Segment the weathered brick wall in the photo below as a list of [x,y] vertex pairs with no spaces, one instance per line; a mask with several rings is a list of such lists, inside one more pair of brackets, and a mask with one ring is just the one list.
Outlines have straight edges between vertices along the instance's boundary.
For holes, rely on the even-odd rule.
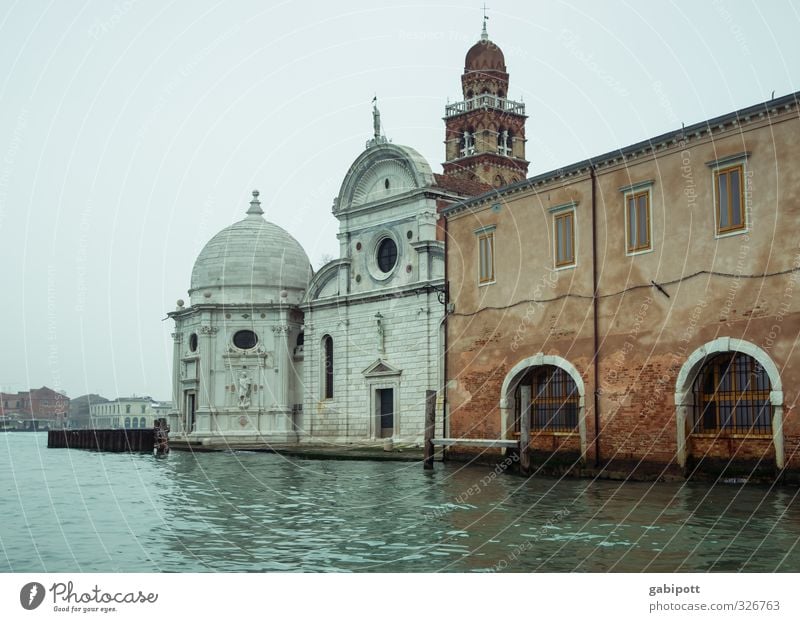
[[[678,443],[675,391],[680,372],[695,351],[720,337],[741,340],[768,357],[778,371],[783,393],[783,437],[786,468],[800,471],[800,427],[796,407],[800,377],[800,352],[795,346],[800,330],[800,249],[794,231],[800,212],[796,137],[800,132],[799,117],[784,113],[780,118],[678,141],[655,156],[638,156],[618,165],[599,169],[596,182],[597,228],[599,380],[600,460],[634,468],[638,462],[665,469],[676,466]],[[492,199],[448,217],[448,278],[456,312],[447,318],[449,427],[451,437],[497,438],[502,435],[500,402],[504,377],[519,362],[539,354],[560,356],[576,368],[585,384],[586,462],[594,462],[594,393],[592,291],[592,180],[587,170],[568,178],[559,177],[532,188]],[[746,150],[745,181],[748,230],[730,237],[715,236],[713,177],[709,161]],[[770,438],[709,438],[690,436],[687,445],[691,465],[703,460],[736,461],[745,465],[775,462],[775,449]],[[650,186],[653,251],[639,256],[626,256],[623,187],[643,181]],[[570,204],[575,211],[576,265],[564,270],[553,270],[552,208]],[[478,285],[476,230],[495,224],[496,283]],[[536,452],[575,450],[541,434],[531,443]]]

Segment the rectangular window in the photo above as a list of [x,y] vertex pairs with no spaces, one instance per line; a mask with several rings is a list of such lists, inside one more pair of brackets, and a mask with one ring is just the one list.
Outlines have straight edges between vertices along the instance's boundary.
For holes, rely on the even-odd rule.
[[732,231],[740,230],[745,228],[745,220],[743,182],[743,165],[738,165],[732,167],[716,170],[714,174],[715,188],[717,235]]
[[487,283],[495,281],[494,268],[494,232],[479,234],[479,259],[480,263],[479,284]]
[[649,191],[626,195],[626,213],[627,249],[629,253],[651,249],[650,230],[650,210]]
[[575,264],[574,233],[574,210],[555,215],[554,224],[555,254],[555,259],[556,267],[569,266]]

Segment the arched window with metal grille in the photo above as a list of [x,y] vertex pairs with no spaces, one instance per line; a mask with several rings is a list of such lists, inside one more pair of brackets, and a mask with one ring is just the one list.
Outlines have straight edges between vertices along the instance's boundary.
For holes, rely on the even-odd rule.
[[541,433],[562,432],[575,432],[578,428],[578,417],[580,406],[580,396],[573,378],[564,370],[555,366],[546,365],[531,369],[520,382],[515,392],[515,433],[520,431],[519,418],[522,410],[520,386],[531,385],[531,430]]
[[771,384],[766,371],[754,358],[742,353],[725,353],[716,356],[707,361],[699,373],[695,386],[694,433],[734,434],[758,434],[769,435],[772,431],[772,407],[770,399]]

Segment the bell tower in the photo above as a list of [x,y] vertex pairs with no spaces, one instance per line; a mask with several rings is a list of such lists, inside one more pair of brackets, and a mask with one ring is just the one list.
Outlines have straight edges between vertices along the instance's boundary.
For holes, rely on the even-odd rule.
[[443,164],[444,174],[454,177],[480,181],[496,187],[524,179],[527,175],[528,162],[525,158],[525,104],[507,99],[509,80],[502,50],[488,38],[485,15],[480,40],[471,47],[466,55],[464,72],[461,77],[463,100],[446,106],[444,119],[446,127],[446,160]]

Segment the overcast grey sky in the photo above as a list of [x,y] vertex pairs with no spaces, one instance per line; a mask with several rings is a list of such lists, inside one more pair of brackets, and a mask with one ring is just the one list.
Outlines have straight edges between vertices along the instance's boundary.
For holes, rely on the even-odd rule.
[[[181,0],[0,1],[0,7],[0,289],[3,301],[0,328],[0,388],[13,391],[46,385],[77,395],[95,391],[110,398],[134,393],[169,399],[172,322],[161,320],[187,292],[193,260],[212,234],[242,217],[253,188],[259,188],[267,218],[283,226],[303,244],[315,268],[324,254],[337,255],[337,224],[329,209],[344,175],[371,133],[370,99],[377,93],[387,136],[420,151],[438,172],[443,158],[443,108],[459,98],[464,55],[481,31],[481,1],[403,4],[378,1],[292,2]],[[540,173],[698,121],[800,89],[800,8],[787,1],[555,2],[489,1],[489,36],[503,48],[511,78],[510,97],[527,102],[530,174]]]

